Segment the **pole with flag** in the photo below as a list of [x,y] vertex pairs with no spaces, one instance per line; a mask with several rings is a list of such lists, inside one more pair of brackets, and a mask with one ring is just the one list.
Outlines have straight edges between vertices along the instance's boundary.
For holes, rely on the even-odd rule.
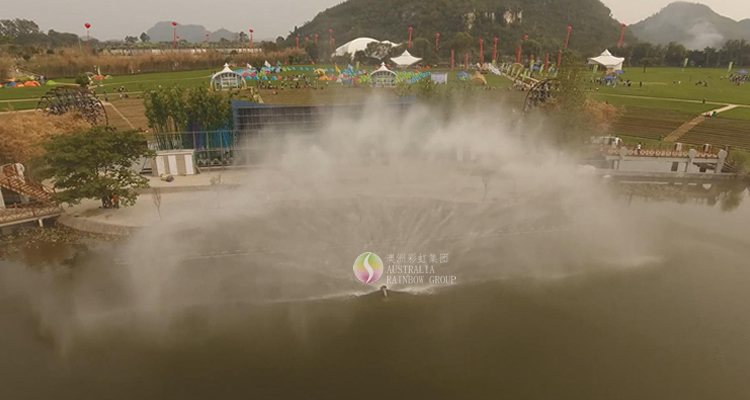
[[729,65],[728,69],[727,74],[730,74],[732,69],[733,69],[734,63],[735,62],[730,62]]
[[173,29],[173,49],[176,49],[177,43],[177,39],[176,30],[177,22],[173,21],[172,23]]
[[689,58],[685,58],[683,65],[683,72],[687,66],[689,62]]
[[567,50],[568,48],[571,32],[573,28],[570,26],[568,26],[567,29],[567,34],[565,44],[565,49]]
[[484,64],[483,49],[483,44],[484,40],[483,39],[479,39],[479,43],[480,47],[479,51],[480,65],[481,66],[485,65]]
[[330,51],[332,54],[333,50],[333,44],[334,42],[332,34],[332,29],[330,29],[328,30],[329,34],[329,43]]
[[622,28],[621,35],[620,39],[618,43],[618,48],[621,48],[623,45],[624,37],[627,25],[626,24],[622,24]]
[[497,49],[499,38],[496,37],[492,40],[494,41],[493,50],[493,55],[492,60],[493,66],[497,59]]
[[408,28],[409,36],[408,45],[408,49],[411,49],[412,36],[413,28],[411,27]]
[[253,47],[253,35],[254,31],[253,29],[249,29],[250,37],[249,48],[252,49]]
[[439,43],[440,33],[436,33],[435,36],[435,45],[436,53],[439,53]]
[[296,49],[299,49],[299,37],[295,37]]
[[84,24],[84,25],[86,29],[87,37],[87,42],[86,40],[87,46],[87,53],[90,51],[90,47],[89,42],[90,44],[90,39],[89,30],[91,26],[88,22]]

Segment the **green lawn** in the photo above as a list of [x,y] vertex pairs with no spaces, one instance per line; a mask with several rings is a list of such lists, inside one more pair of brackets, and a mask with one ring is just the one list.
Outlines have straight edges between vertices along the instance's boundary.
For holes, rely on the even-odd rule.
[[728,118],[737,119],[750,120],[750,107],[739,107],[732,110],[717,115],[721,118]]
[[18,111],[22,110],[35,109],[39,101],[37,100],[29,100],[31,101],[11,102],[6,102],[0,101],[0,112],[7,111]]
[[700,102],[690,102],[662,99],[655,99],[632,97],[626,97],[612,94],[600,93],[592,94],[592,98],[598,101],[606,101],[613,105],[620,107],[641,109],[643,108],[654,109],[658,109],[683,112],[697,115],[701,113],[720,108],[720,105],[704,104]]
[[[599,93],[608,94],[617,94],[663,98],[675,98],[701,101],[704,97],[708,101],[750,105],[750,83],[738,86],[727,81],[727,69],[686,68],[683,72],[681,68],[650,68],[644,73],[642,68],[632,67],[626,69],[622,78],[631,80],[634,84],[630,87],[619,85],[615,88],[602,85],[589,85],[593,88],[599,87]],[[709,86],[695,85],[699,81],[706,81]],[[737,72],[740,68],[736,68],[732,71]],[[640,82],[643,82],[643,87],[640,87]]]

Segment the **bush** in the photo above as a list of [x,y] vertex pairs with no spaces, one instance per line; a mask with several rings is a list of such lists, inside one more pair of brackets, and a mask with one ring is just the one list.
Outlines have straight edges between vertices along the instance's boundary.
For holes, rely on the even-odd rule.
[[87,75],[82,73],[77,75],[75,81],[75,83],[81,86],[85,87],[89,85],[90,81]]

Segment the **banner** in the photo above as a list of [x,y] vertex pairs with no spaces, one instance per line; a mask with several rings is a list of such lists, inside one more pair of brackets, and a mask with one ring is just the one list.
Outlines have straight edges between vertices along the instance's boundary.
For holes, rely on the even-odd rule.
[[447,84],[448,74],[446,73],[431,73],[430,77],[432,81],[436,84]]
[[683,66],[683,71],[686,68],[689,62],[689,58],[685,58]]
[[595,64],[593,70],[593,75],[596,75],[598,72],[599,68],[599,64]]
[[729,64],[728,71],[727,73],[729,74],[733,68],[734,62],[730,62]]

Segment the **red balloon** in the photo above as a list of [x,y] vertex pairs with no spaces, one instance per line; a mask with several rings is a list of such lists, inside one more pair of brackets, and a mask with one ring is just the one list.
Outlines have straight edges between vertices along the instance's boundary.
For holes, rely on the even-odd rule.
[[494,39],[494,42],[498,42],[499,40],[496,36]]
[[249,30],[250,33],[254,33],[254,30],[252,29]]
[[411,31],[414,29],[411,27],[409,27],[408,30]]
[[177,26],[177,22],[172,22],[173,27],[174,26]]
[[525,34],[524,39],[529,39],[529,37],[530,36],[526,35]]
[[435,35],[436,37],[440,37],[440,33],[436,33]]
[[328,33],[329,32],[330,35],[333,31],[332,29],[329,29]]
[[479,39],[479,42],[480,44],[484,42],[484,40],[483,39]]
[[571,26],[568,26],[567,29],[569,31],[573,29]]
[[622,24],[622,27],[625,28],[628,26],[626,24]]
[[91,27],[90,23],[85,23],[84,25],[86,29],[89,29]]

